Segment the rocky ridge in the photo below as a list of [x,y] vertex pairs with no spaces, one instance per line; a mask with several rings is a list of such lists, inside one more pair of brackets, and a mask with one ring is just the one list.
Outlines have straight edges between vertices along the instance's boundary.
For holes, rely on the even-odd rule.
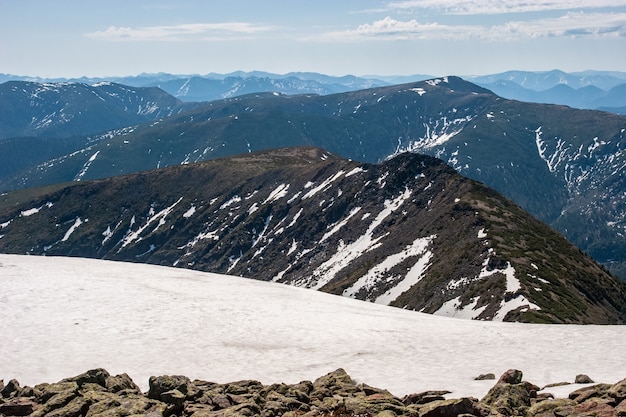
[[169,375],[149,377],[149,391],[144,394],[127,374],[112,375],[104,369],[93,369],[74,377],[64,379],[56,383],[44,383],[31,387],[21,387],[18,381],[0,382],[0,416],[47,416],[54,417],[147,415],[156,417],[183,416],[187,417],[250,416],[276,417],[281,416],[372,416],[383,417],[406,416],[424,417],[447,416],[519,416],[536,417],[559,416],[626,416],[626,379],[613,384],[596,384],[575,390],[566,398],[556,398],[548,393],[538,393],[539,387],[522,379],[522,371],[512,369],[506,372],[482,399],[467,397],[455,399],[445,398],[449,391],[430,391],[397,397],[386,390],[355,382],[342,368],[314,380],[289,385],[282,383],[266,385],[254,380],[245,380],[222,384],[198,380],[191,380],[185,376]]
[[0,251],[7,253],[84,257],[168,265],[284,283],[416,311],[483,320],[592,324],[618,324],[626,322],[626,287],[556,233],[489,188],[464,178],[436,158],[407,153],[375,166],[342,159],[319,148],[285,148],[95,181],[76,183],[44,196],[30,190],[29,198],[19,204],[0,204]]

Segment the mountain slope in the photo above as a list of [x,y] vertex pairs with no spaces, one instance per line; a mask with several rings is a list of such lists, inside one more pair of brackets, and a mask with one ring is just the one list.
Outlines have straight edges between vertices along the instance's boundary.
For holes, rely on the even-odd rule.
[[626,117],[603,112],[578,110],[561,106],[535,104],[502,99],[487,90],[453,76],[423,82],[324,96],[286,96],[275,94],[256,94],[214,102],[154,124],[140,126],[132,132],[118,134],[73,154],[45,163],[27,173],[0,181],[0,190],[82,179],[98,178],[283,146],[314,145],[355,160],[377,162],[404,151],[419,152],[442,158],[464,175],[480,181],[496,189],[542,220],[554,226],[579,247],[626,278],[626,250],[623,243],[626,230],[626,158],[624,134],[626,130]]
[[289,284],[435,314],[490,320],[578,323],[626,323],[626,287],[557,234],[496,193],[471,180],[462,177],[438,159],[407,153],[379,165],[361,164],[343,159],[316,148],[290,148],[76,184],[35,199],[32,189],[29,201],[18,204],[4,204],[0,212],[0,252],[79,256],[179,266]]
[[10,81],[0,85],[0,138],[35,136],[53,138],[67,138],[75,136],[83,136],[134,125],[168,116],[190,107],[157,88],[133,88],[108,82],[91,85],[80,83],[38,83],[22,81]]

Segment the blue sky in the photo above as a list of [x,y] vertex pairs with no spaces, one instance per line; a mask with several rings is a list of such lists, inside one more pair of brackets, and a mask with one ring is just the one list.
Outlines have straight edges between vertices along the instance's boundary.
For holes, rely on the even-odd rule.
[[599,70],[626,71],[626,0],[262,0],[124,0],[0,0],[0,73],[48,77],[117,76],[159,72],[182,74],[200,74],[258,70],[271,72],[312,71],[335,75],[394,75],[427,74],[438,76],[489,74],[513,69],[540,71],[559,69],[566,71]]

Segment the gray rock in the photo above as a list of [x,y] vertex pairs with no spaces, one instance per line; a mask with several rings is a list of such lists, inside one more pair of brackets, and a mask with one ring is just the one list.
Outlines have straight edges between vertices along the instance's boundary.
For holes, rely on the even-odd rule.
[[476,380],[495,380],[495,374],[491,373],[486,373],[488,374],[481,374],[475,378],[473,379]]
[[518,384],[522,382],[522,379],[523,375],[522,371],[513,369],[509,369],[501,376],[498,382],[499,383]]
[[31,400],[26,398],[15,398],[8,402],[0,404],[0,415],[11,416],[26,416],[32,414],[38,405]]
[[594,381],[588,376],[584,374],[580,374],[575,377],[575,384],[583,384],[594,383]]

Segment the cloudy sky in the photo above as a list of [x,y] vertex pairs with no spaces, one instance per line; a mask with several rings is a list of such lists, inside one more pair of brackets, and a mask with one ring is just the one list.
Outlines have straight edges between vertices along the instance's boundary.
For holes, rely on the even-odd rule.
[[282,73],[293,71],[312,71],[335,75],[407,75],[411,74],[450,75],[479,75],[515,69],[539,71],[558,69],[566,71],[599,70],[626,71],[626,0],[226,0],[0,0],[0,73],[49,77],[112,76],[134,75],[144,72],[167,72],[181,74],[200,74],[258,70]]

